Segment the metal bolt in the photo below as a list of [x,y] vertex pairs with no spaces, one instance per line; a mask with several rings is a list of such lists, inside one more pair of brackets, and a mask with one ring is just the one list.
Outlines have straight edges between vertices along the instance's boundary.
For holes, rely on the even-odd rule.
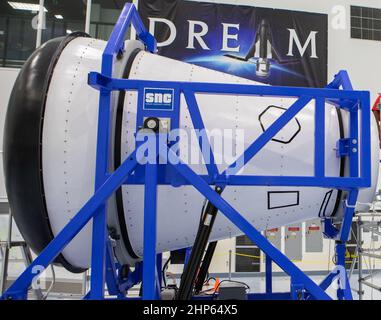
[[353,148],[352,151],[353,153],[357,153],[357,148]]
[[357,140],[355,139],[353,139],[352,142],[355,146],[357,144]]

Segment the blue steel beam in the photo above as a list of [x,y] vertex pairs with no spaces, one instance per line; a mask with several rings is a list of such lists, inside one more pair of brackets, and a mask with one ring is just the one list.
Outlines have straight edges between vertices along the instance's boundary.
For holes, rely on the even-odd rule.
[[126,3],[118,20],[112,32],[108,41],[105,49],[103,53],[102,62],[102,74],[112,77],[113,64],[115,55],[122,51],[124,47],[124,43],[126,34],[128,29],[132,23],[136,31],[138,37],[146,46],[148,51],[152,52],[156,52],[156,41],[154,37],[147,31],[134,5],[130,3]]
[[[337,242],[336,245],[336,258],[337,260],[336,265],[340,266],[341,267],[338,271],[338,273],[342,272],[345,273],[341,276],[339,275],[340,286],[338,286],[337,292],[337,296],[339,300],[353,300],[352,294],[346,270],[345,265],[345,260],[346,246],[345,242]],[[342,284],[343,277],[344,279],[343,283]]]
[[350,80],[348,73],[344,70],[340,70],[334,77],[333,81],[329,83],[326,87],[326,88],[331,89],[338,89],[341,87],[345,90],[353,90],[353,87]]
[[[200,134],[203,135],[198,137],[199,145],[201,151],[205,161],[208,173],[211,178],[216,178],[219,174],[218,169],[215,163],[213,151],[209,142],[209,140],[205,131],[205,127],[198,106],[194,93],[186,90],[184,92],[184,96],[189,109],[190,114],[194,128],[200,130]],[[204,152],[204,148],[208,150],[209,156],[208,160],[205,156]]]
[[141,282],[142,278],[142,268],[143,270],[142,262],[138,262],[135,264],[135,268],[134,271],[130,272],[128,275],[128,276],[127,280],[122,281],[122,279],[119,279],[120,284],[119,286],[119,290],[123,292],[125,292],[131,288],[135,285]]
[[113,250],[111,245],[110,240],[107,240],[106,255],[106,282],[108,290],[109,295],[118,295],[118,296],[122,295],[122,291],[120,289],[119,285],[119,281],[116,268],[116,264],[115,259],[113,254]]
[[332,220],[332,219],[326,217],[323,221],[323,233],[326,238],[333,239],[337,238],[338,235],[340,231],[333,225]]
[[146,166],[146,172],[145,177],[146,181],[144,193],[144,236],[143,247],[144,251],[143,256],[143,300],[149,300],[158,299],[157,288],[157,274],[156,261],[157,257],[156,252],[157,217],[157,164],[152,164],[148,163]]
[[265,260],[266,278],[265,277],[266,283],[266,292],[267,294],[271,294],[272,292],[272,260],[270,256],[266,255]]
[[[358,149],[359,143],[359,117],[358,110],[353,110],[355,111],[351,111],[349,117],[350,117],[349,136],[350,141],[349,156],[349,175],[352,177],[357,177],[359,174],[359,147]],[[370,124],[369,122],[368,127]]]
[[[102,299],[104,296],[106,244],[107,240],[107,214],[106,212],[107,206],[104,202],[97,210],[93,218],[92,235],[92,247],[91,264],[92,268],[90,284],[91,288],[89,296],[90,299]],[[110,130],[110,114],[111,90],[101,89],[100,93],[98,115],[98,126],[97,137],[96,160],[95,183],[95,192],[104,183],[107,178],[109,163],[109,148],[110,138],[109,134]]]
[[89,299],[95,300],[99,300],[104,298],[104,294],[106,275],[106,247],[108,235],[107,226],[106,205],[104,202],[96,211],[93,218],[92,239],[91,271],[91,277],[90,286]]
[[[109,76],[113,76],[113,69],[114,59],[116,55],[122,52],[126,33],[132,22],[139,38],[145,42],[149,50],[153,52],[156,51],[156,42],[153,36],[148,33],[143,24],[133,4],[127,3],[124,7],[120,16],[113,30],[102,56],[102,74]],[[104,295],[105,274],[107,233],[107,204],[103,203],[97,211],[93,219],[92,252],[91,264],[92,268],[91,277],[91,288],[89,296],[90,299],[102,299]],[[111,91],[102,87],[100,91],[98,125],[96,166],[95,185],[95,191],[107,179],[109,164],[110,122],[110,107]]]
[[294,300],[305,300],[306,296],[305,288],[304,284],[299,281],[298,282],[296,278],[291,277],[290,286],[291,299]]
[[137,90],[146,87],[165,87],[169,88],[178,87],[183,91],[187,91],[196,93],[215,94],[251,95],[256,96],[281,97],[289,97],[298,98],[302,96],[317,98],[320,97],[328,99],[347,99],[357,103],[362,94],[366,94],[366,91],[345,90],[318,88],[307,88],[279,86],[269,86],[241,84],[209,83],[205,82],[157,81],[145,80],[121,79],[112,78],[98,72],[90,72],[88,78],[88,84],[96,89],[103,88],[110,90],[120,90],[133,89]]
[[324,291],[329,287],[334,279],[337,275],[337,272],[330,272],[323,280],[319,285]]
[[360,151],[359,152],[361,161],[360,162],[360,174],[367,179],[370,187],[371,183],[371,134],[370,130],[371,126],[370,119],[370,92],[362,92],[360,101],[361,121]]
[[[209,175],[199,175],[204,181],[211,185],[249,186],[295,186],[318,187],[334,188],[348,190],[353,189],[354,185],[357,188],[365,188],[369,187],[368,179],[360,178],[336,177],[330,177],[316,178],[313,176],[260,176],[236,175],[220,177],[220,176],[215,179],[211,179]],[[128,185],[143,185],[145,181],[132,176],[124,183]],[[171,185],[171,179],[166,179],[160,181],[160,185]],[[184,181],[181,185],[191,185],[191,183]]]
[[341,228],[340,227],[339,239],[344,242],[348,240],[349,237],[352,224],[353,217],[355,213],[355,208],[359,192],[358,189],[354,189],[349,192],[349,193],[346,199],[345,198],[344,211],[344,216]]
[[315,177],[325,177],[325,98],[317,98],[315,102],[315,152],[314,159],[315,173]]
[[[338,89],[342,88],[344,90],[353,91],[353,87],[348,75],[348,74],[345,70],[341,70],[335,76],[332,82],[327,85],[326,88],[329,89]],[[332,104],[340,108],[344,108],[348,110],[350,110],[357,104],[352,101],[345,99],[331,99],[327,101],[327,102]]]
[[158,253],[160,254],[157,254],[156,262],[156,266],[158,275],[158,283],[160,287],[161,290],[163,282],[162,275],[162,266],[163,268],[162,259],[162,253]]

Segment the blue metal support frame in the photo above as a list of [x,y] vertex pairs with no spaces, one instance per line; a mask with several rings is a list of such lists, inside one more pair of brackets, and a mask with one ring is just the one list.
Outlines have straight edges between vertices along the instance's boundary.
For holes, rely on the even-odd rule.
[[265,260],[266,279],[265,277],[266,283],[266,294],[272,294],[272,260],[267,254]]
[[187,247],[185,250],[185,255],[184,264],[184,268],[185,270],[185,265],[187,264],[190,257],[191,252],[192,248],[193,247]]
[[345,257],[346,247],[345,242],[338,241],[336,244],[336,258],[337,260],[336,265],[339,266],[338,271],[338,281],[337,298],[340,300],[351,300],[353,299],[351,290],[347,273],[345,271]]
[[[330,219],[324,219],[325,235],[336,240],[337,264],[345,267],[345,242],[348,237],[359,190],[371,185],[370,162],[370,103],[369,92],[354,91],[346,71],[341,71],[327,87],[321,89],[229,84],[177,82],[116,79],[112,77],[115,56],[123,50],[125,34],[130,24],[134,25],[139,38],[150,52],[156,52],[156,41],[146,30],[133,5],[127,2],[112,33],[103,55],[101,73],[91,72],[88,78],[89,85],[100,91],[97,145],[95,193],[73,218],[18,278],[3,295],[1,299],[25,299],[32,280],[37,276],[33,272],[35,266],[47,267],[88,222],[93,218],[93,231],[91,287],[85,299],[104,299],[105,283],[110,294],[124,299],[128,289],[143,280],[143,299],[158,299],[161,283],[159,273],[160,257],[156,253],[156,217],[157,185],[191,185],[196,189],[260,248],[266,254],[266,294],[249,294],[248,299],[331,299],[325,291],[338,273],[330,273],[319,286],[276,248],[238,212],[211,187],[217,185],[223,188],[228,185],[249,186],[296,186],[334,188],[348,191],[347,199],[343,205],[344,217],[339,229]],[[114,172],[109,173],[110,111],[111,92],[115,90],[138,91],[137,121],[139,127],[143,118],[142,96],[145,88],[172,88],[175,96],[172,129],[177,129],[181,94],[185,95],[194,128],[205,129],[195,94],[225,94],[298,98],[266,131],[254,140],[237,161],[231,164],[228,171],[218,172],[208,139],[200,139],[200,149],[205,159],[204,151],[211,155],[207,168],[208,175],[198,175],[188,166],[181,162],[177,154],[169,148],[157,134],[153,134],[158,147],[155,159],[159,157],[177,160],[165,165],[150,163],[139,165],[145,156],[133,151]],[[235,175],[251,159],[290,121],[311,101],[315,101],[315,154],[314,175],[306,177],[292,176],[275,176]],[[127,279],[121,279],[118,267],[112,252],[107,232],[107,199],[123,184],[145,184],[144,217],[144,263],[138,263]],[[325,141],[325,106],[327,102],[349,112],[349,136],[338,143],[345,147],[346,152],[338,153],[338,157],[348,157],[350,166],[349,177],[325,177],[324,159]],[[271,279],[272,261],[291,277],[290,293],[273,293]],[[352,299],[347,276],[346,287],[338,290],[338,299]],[[131,174],[143,168],[142,174]],[[145,110],[144,116],[151,114]],[[152,112],[152,116],[157,116],[157,112]]]
[[146,176],[145,174],[146,181],[144,195],[144,234],[143,277],[143,298],[149,300],[158,299],[159,292],[157,292],[158,282],[158,277],[156,264],[157,260],[156,247],[156,230],[157,223],[156,219],[157,201],[157,164],[146,164]]

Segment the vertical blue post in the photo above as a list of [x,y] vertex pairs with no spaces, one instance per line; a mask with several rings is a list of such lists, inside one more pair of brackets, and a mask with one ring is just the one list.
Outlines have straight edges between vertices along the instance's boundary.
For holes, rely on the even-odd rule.
[[102,205],[100,209],[97,210],[96,214],[93,219],[92,251],[91,268],[91,278],[89,299],[98,300],[104,298],[105,276],[106,248],[107,235],[106,232],[106,222],[105,205]]
[[358,144],[359,137],[359,133],[358,110],[356,107],[355,110],[351,110],[350,113],[350,139],[351,139],[349,155],[350,169],[350,176],[353,177],[358,177],[359,173],[359,142]]
[[[104,298],[105,280],[106,247],[107,237],[107,228],[106,201],[97,210],[93,219],[92,242],[91,273],[91,281],[90,286],[89,299],[99,300]],[[110,138],[110,106],[111,94],[110,90],[100,89],[100,97],[98,119],[97,149],[96,160],[95,187],[95,192],[104,183],[107,177],[108,171],[109,146]]]
[[315,177],[325,177],[325,102],[324,98],[318,97],[320,98],[316,98],[315,107],[315,155],[314,159],[315,173]]
[[272,294],[272,260],[267,254],[266,257],[265,263],[266,279],[266,294]]
[[344,216],[340,231],[339,237],[340,241],[344,242],[348,241],[351,229],[354,213],[355,215],[355,208],[359,192],[358,189],[353,189],[349,191],[347,198],[345,201],[344,208]]
[[[103,299],[104,295],[105,279],[106,247],[107,235],[107,228],[106,201],[97,211],[93,219],[92,246],[91,275],[91,280],[89,296],[90,299]],[[110,127],[111,91],[101,87],[100,92],[98,119],[97,150],[96,161],[95,186],[96,191],[105,181],[108,173],[109,159]],[[106,48],[102,56],[102,74],[111,77],[113,73],[113,63],[115,54],[119,52],[122,40],[116,38],[116,33],[120,37],[123,22],[125,13],[131,10],[130,6],[125,6],[112,34],[113,41],[108,41]],[[118,48],[113,47],[116,45]]]
[[361,176],[367,180],[369,187],[371,184],[371,146],[370,119],[371,115],[370,114],[370,92],[362,92],[361,105],[361,148],[360,154],[361,164]]
[[161,289],[162,285],[162,253],[158,254],[157,255],[156,265],[157,267],[158,279],[159,289]]
[[305,298],[305,288],[303,284],[298,281],[296,281],[296,278],[292,277],[291,278],[291,299],[294,300],[304,300]]
[[189,247],[185,249],[185,253],[184,266],[183,270],[185,270],[185,268],[189,260],[191,254],[192,248],[193,247]]
[[345,242],[339,242],[339,240],[336,244],[336,256],[337,261],[336,265],[339,267],[338,270],[338,278],[340,282],[340,285],[337,290],[337,298],[340,300],[351,300],[353,299],[348,278],[345,267],[345,259],[346,247]]
[[106,252],[106,266],[105,279],[107,287],[108,293],[110,295],[115,295],[119,298],[124,298],[124,294],[119,290],[119,286],[117,273],[117,269],[115,264],[112,246],[110,242],[111,241],[107,241]]
[[[98,209],[93,219],[92,253],[91,268],[91,288],[89,294],[89,299],[103,299],[104,295],[105,277],[106,250],[107,232],[107,215],[106,213],[107,207],[105,202]],[[101,87],[100,94],[98,120],[97,151],[96,160],[95,191],[105,182],[108,173],[109,159],[110,127],[110,113],[111,91]],[[123,9],[122,13],[112,33],[102,56],[102,74],[111,77],[113,73],[113,63],[115,54],[119,52],[123,46],[125,33],[130,24],[133,15],[136,14],[135,7],[130,4],[126,4]],[[135,18],[135,26],[140,20]],[[139,28],[139,32],[143,32],[143,29]]]
[[157,215],[157,164],[146,163],[145,182],[144,207],[144,233],[143,274],[143,300],[153,300],[158,298],[157,293],[157,289],[156,248],[157,220],[156,213]]

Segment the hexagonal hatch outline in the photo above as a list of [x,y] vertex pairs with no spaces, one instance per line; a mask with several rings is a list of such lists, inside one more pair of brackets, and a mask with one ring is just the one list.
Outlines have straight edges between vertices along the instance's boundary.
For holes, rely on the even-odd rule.
[[[301,130],[301,126],[299,121],[296,116],[294,118],[298,126],[298,129],[291,138],[287,141],[285,141],[273,138],[271,141],[278,142],[283,144],[287,144],[291,143],[294,138],[298,135]],[[261,127],[264,133],[266,131],[263,124],[261,120],[261,117],[271,108],[275,108],[283,110],[288,110],[288,109],[281,107],[273,105],[269,105],[259,116],[258,119],[260,123]]]

